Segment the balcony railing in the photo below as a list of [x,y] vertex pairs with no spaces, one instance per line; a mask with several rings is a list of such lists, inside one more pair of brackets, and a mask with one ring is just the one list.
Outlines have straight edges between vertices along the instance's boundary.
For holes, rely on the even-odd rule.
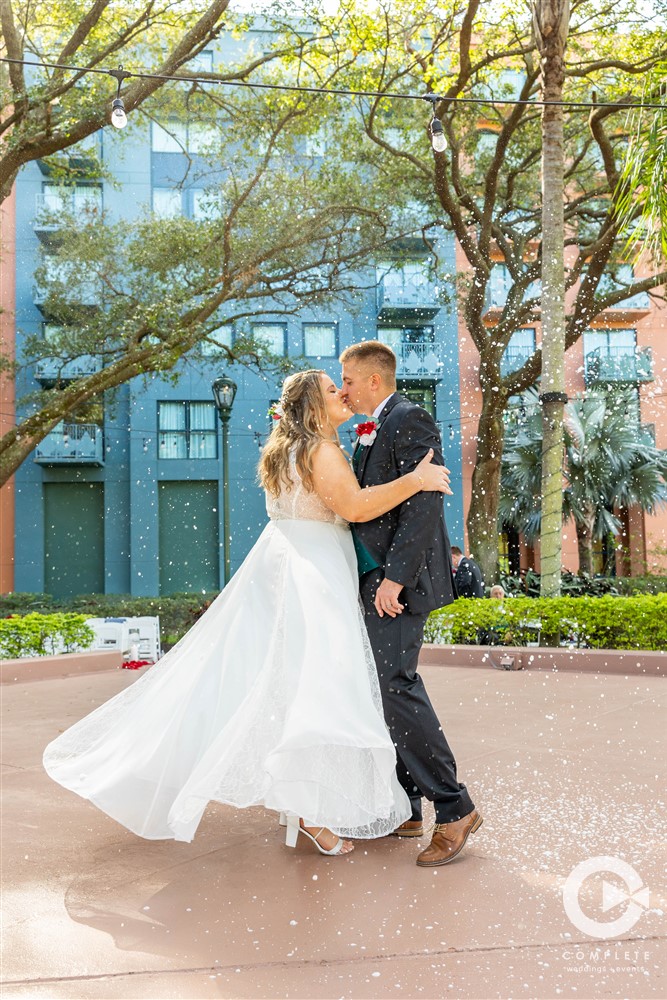
[[503,378],[512,373],[520,369],[526,361],[530,359],[534,353],[534,348],[527,346],[522,346],[508,347],[503,354],[500,364],[501,375]]
[[397,357],[397,378],[418,378],[437,379],[442,377],[443,362],[441,349],[439,345],[433,342],[413,343],[405,341],[391,345]]
[[[65,290],[68,304],[89,307],[98,307],[101,303],[101,297],[99,289],[94,280],[88,279],[77,282],[75,274],[55,265],[47,276],[49,280],[60,281]],[[43,313],[47,314],[49,310],[45,308],[49,294],[45,285],[34,284],[33,293],[33,301],[41,309]],[[73,286],[70,288],[70,280]]]
[[402,281],[397,281],[388,276],[382,276],[379,281],[377,287],[377,301],[378,319],[383,320],[395,318],[401,315],[411,315],[431,319],[438,313],[441,308],[436,287],[432,282],[416,279]]
[[88,355],[83,355],[66,362],[59,358],[44,358],[36,363],[35,372],[35,378],[45,384],[53,384],[75,380],[98,372],[101,368],[101,362],[99,357]]
[[640,348],[622,347],[600,347],[586,354],[586,380],[588,384],[599,383],[631,383],[650,382],[653,378],[652,357],[650,348],[646,347]]
[[104,462],[103,430],[98,424],[84,424],[60,423],[49,433],[35,449],[35,462],[44,465],[89,465],[102,466]]

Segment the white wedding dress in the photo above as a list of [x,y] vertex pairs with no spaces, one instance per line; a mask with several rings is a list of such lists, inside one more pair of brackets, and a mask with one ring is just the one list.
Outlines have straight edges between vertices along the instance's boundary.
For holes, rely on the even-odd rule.
[[55,781],[87,799],[130,830],[144,838],[191,841],[209,800],[241,807],[257,805],[298,815],[314,826],[327,826],[341,836],[369,838],[387,834],[411,816],[410,803],[395,774],[395,750],[384,722],[376,670],[359,604],[356,559],[349,526],[302,486],[292,462],[293,488],[266,502],[270,522],[230,583],[181,641],[137,681],[55,739],[44,751],[44,768]]

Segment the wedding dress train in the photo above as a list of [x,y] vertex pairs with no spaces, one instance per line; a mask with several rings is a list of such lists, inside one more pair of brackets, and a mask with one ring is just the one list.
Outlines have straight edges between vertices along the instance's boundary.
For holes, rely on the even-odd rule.
[[384,722],[377,675],[359,604],[356,559],[349,527],[301,484],[292,465],[295,487],[266,502],[270,521],[233,579],[181,641],[134,683],[51,742],[44,752],[44,768],[53,779],[86,799],[143,838],[191,841],[209,800],[244,807],[258,805],[304,817],[310,825],[328,827],[340,836],[368,838],[386,835],[411,816],[410,803],[395,774],[395,750]]

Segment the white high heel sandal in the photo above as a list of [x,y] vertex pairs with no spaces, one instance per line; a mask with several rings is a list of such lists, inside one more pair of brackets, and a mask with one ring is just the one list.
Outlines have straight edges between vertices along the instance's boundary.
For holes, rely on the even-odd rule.
[[326,828],[322,827],[315,836],[312,835],[300,825],[300,821],[299,817],[292,815],[286,815],[286,846],[295,848],[296,846],[299,834],[305,835],[315,846],[322,855],[334,856],[342,853],[347,854],[352,853],[353,847],[348,851],[343,852],[345,841],[339,837],[335,847],[330,850],[324,849],[316,839]]

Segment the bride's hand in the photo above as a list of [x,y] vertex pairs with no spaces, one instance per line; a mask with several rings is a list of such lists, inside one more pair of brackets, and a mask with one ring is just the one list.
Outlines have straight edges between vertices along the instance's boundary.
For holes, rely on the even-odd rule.
[[436,491],[450,495],[454,495],[449,485],[449,471],[446,467],[438,465],[432,462],[434,452],[432,447],[414,470],[420,481],[422,491]]

